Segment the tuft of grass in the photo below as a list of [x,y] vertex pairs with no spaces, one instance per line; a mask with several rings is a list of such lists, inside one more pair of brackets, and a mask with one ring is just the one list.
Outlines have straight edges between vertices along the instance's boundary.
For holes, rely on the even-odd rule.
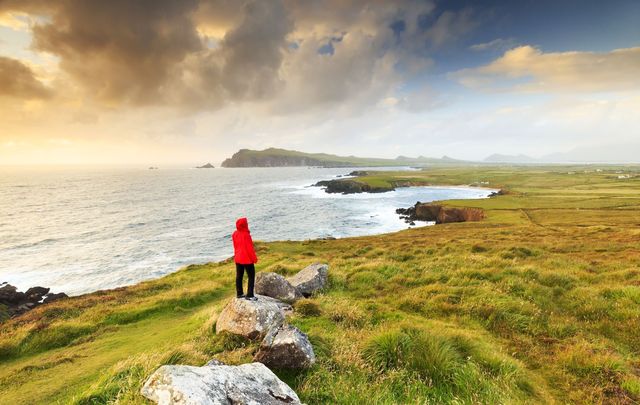
[[316,302],[311,299],[302,299],[297,301],[294,305],[295,311],[303,316],[317,316],[321,315],[321,311],[320,307]]

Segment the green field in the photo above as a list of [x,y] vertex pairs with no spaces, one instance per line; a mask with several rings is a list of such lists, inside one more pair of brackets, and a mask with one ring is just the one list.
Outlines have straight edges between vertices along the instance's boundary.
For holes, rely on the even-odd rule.
[[[490,167],[435,168],[419,172],[383,173],[357,179],[366,182],[405,184],[473,184],[505,189],[508,194],[489,199],[449,201],[445,204],[484,208],[488,218],[481,222],[458,223],[413,229],[392,234],[335,240],[258,243],[259,271],[274,271],[288,276],[316,260],[330,264],[330,289],[319,295],[299,302],[291,322],[309,334],[318,358],[317,365],[305,372],[276,372],[309,404],[538,403],[605,403],[628,404],[640,402],[640,167]],[[231,364],[249,362],[257,344],[214,334],[215,319],[227,300],[233,296],[233,263],[227,262],[191,266],[160,279],[125,288],[99,292],[42,306],[21,317],[0,325],[0,404],[75,403],[81,404],[148,403],[138,392],[146,377],[161,364],[202,364],[214,357]]]

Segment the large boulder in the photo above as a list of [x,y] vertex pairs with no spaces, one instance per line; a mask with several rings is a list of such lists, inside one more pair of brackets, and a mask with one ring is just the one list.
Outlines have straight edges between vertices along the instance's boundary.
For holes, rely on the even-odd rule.
[[255,286],[255,292],[259,294],[277,299],[285,302],[292,303],[301,298],[302,298],[302,294],[283,277],[279,274],[271,272],[261,272],[256,275]]
[[267,334],[262,342],[260,347],[253,360],[274,368],[280,368],[299,369],[311,367],[315,362],[315,354],[307,335],[294,326],[285,324],[278,328],[274,328]]
[[179,365],[172,365],[162,366],[151,375],[141,390],[143,396],[161,405],[288,405],[297,405],[301,403],[295,392],[264,365],[260,363],[251,363],[238,366],[230,366],[219,364],[214,364],[198,367]]
[[228,303],[222,311],[219,316],[216,323],[216,334],[225,331],[254,340],[263,338],[272,328],[277,328],[284,322],[285,318],[283,310],[279,304],[274,300],[268,297],[257,295],[257,301],[251,301],[241,298],[235,298]]
[[328,279],[328,264],[315,263],[308,266],[293,276],[287,279],[301,294],[307,297],[320,290],[326,286]]

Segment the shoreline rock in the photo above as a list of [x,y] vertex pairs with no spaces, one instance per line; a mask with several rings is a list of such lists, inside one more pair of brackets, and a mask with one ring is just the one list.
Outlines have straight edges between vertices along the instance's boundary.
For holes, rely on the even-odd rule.
[[395,187],[373,187],[367,184],[351,179],[335,179],[329,180],[320,181],[312,185],[315,187],[325,187],[325,192],[330,193],[352,194],[368,192],[369,193],[381,193],[395,190]]
[[45,304],[64,298],[69,297],[64,293],[51,293],[49,288],[39,286],[30,288],[25,292],[18,291],[16,287],[5,282],[0,285],[0,305],[6,306],[7,315],[11,318],[19,316],[40,305]]
[[474,221],[479,221],[485,218],[484,210],[477,208],[464,208],[446,207],[441,205],[435,204],[417,202],[413,207],[396,209],[396,213],[409,224],[416,221],[421,221],[434,222],[437,224]]

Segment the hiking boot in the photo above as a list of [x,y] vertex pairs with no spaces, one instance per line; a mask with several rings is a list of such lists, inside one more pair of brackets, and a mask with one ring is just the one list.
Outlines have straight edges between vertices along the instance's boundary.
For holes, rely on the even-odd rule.
[[257,301],[257,297],[253,296],[246,296],[245,299],[249,301]]
[[239,296],[238,294],[236,298],[241,299],[241,298],[245,298],[246,297],[245,294],[240,294]]

